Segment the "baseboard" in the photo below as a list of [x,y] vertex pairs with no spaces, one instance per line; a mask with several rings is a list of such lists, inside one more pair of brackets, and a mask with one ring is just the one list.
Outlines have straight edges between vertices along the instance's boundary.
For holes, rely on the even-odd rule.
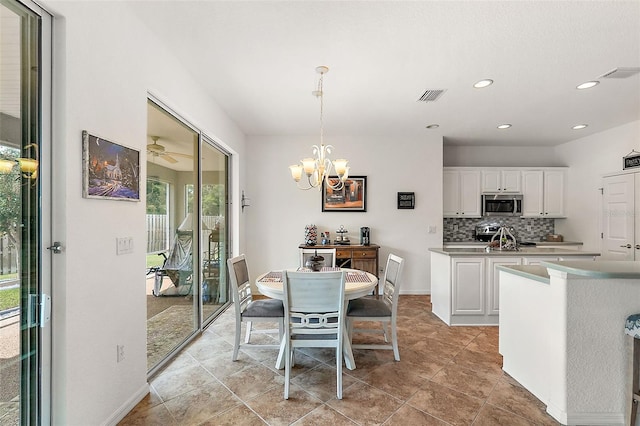
[[568,413],[550,404],[547,408],[547,413],[563,425],[617,425],[621,426],[625,425],[625,417],[624,413],[613,413],[591,412],[578,412]]
[[103,426],[116,426],[129,412],[135,408],[135,406],[143,400],[149,392],[149,385],[150,384],[146,383],[135,393],[115,412],[103,423]]

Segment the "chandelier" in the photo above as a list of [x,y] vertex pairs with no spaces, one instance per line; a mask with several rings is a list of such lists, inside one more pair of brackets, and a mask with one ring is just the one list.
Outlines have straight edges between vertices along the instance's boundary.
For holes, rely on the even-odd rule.
[[[316,68],[316,72],[320,74],[317,90],[311,93],[320,100],[320,146],[316,145],[312,145],[312,151],[315,158],[305,158],[301,160],[299,164],[292,165],[289,167],[293,178],[296,182],[299,189],[307,190],[313,188],[321,189],[323,181],[327,188],[335,190],[340,190],[344,188],[344,183],[348,177],[349,169],[347,166],[348,161],[344,159],[338,159],[332,162],[328,156],[333,150],[333,145],[324,145],[323,136],[323,76],[330,70],[325,66],[320,66]],[[306,176],[306,182],[301,184],[303,172]],[[330,178],[333,169],[338,177]]]

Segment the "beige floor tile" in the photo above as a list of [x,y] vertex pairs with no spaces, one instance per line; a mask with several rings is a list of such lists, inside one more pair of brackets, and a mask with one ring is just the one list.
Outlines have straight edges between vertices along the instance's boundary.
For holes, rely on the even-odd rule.
[[423,353],[434,359],[442,361],[448,361],[450,360],[463,350],[463,345],[448,343],[438,340],[426,337],[410,347],[414,351]]
[[[337,375],[336,368],[325,364],[322,364],[313,369],[305,371],[291,380],[291,382],[304,389],[304,390],[320,400],[324,402],[337,397],[337,387],[336,389]],[[343,373],[342,378],[343,389],[350,386],[357,381],[356,379]]]
[[238,406],[219,414],[201,423],[199,426],[257,426],[266,425],[266,423],[255,413],[245,405],[238,405]]
[[405,361],[401,361],[384,365],[375,369],[368,375],[362,378],[362,380],[373,387],[377,388],[386,392],[403,401],[405,401],[413,395],[427,379],[416,373],[417,365]]
[[283,377],[264,366],[260,365],[254,365],[224,378],[220,381],[240,398],[245,401],[265,392],[274,387],[282,388],[284,381]]
[[430,415],[407,404],[405,404],[384,423],[385,426],[407,426],[411,425],[430,426],[446,426],[448,424]]
[[337,411],[363,425],[380,424],[390,417],[402,405],[401,401],[386,393],[380,390],[363,383],[358,382],[353,385],[343,390],[343,400],[332,399],[326,403]]
[[137,407],[128,414],[123,420],[118,423],[118,426],[165,426],[176,425],[178,424],[171,414],[166,406],[162,405],[158,405],[153,407],[147,408]]
[[181,395],[168,401],[164,404],[179,425],[183,426],[192,425],[197,425],[217,414],[243,403],[238,398],[222,385],[217,383],[205,388],[197,389]]
[[511,383],[512,379],[501,379],[497,384],[487,400],[487,402],[497,407],[511,412],[538,424],[547,425],[558,425],[559,423],[546,413],[546,406],[528,391],[520,386]]
[[480,352],[469,350],[465,348],[465,349],[461,351],[453,358],[452,362],[466,368],[477,371],[482,371],[497,374],[502,374],[502,356],[497,353]]
[[284,389],[282,386],[273,388],[257,397],[247,401],[244,403],[248,406],[270,425],[275,426],[288,425],[301,418],[322,405],[321,401],[294,384],[292,384],[290,388],[289,400],[284,399]]
[[341,414],[324,404],[323,404],[300,419],[292,424],[294,426],[347,426],[358,425],[356,423]]
[[475,418],[484,402],[483,400],[469,396],[432,382],[426,382],[414,395],[408,402],[408,404],[429,414],[453,425],[470,425]]
[[434,382],[468,395],[482,399],[486,399],[492,391],[500,378],[502,374],[496,374],[483,371],[476,371],[467,369],[456,364],[452,364],[446,366],[435,375],[431,380]]
[[533,426],[535,423],[530,422],[519,416],[489,404],[485,404],[480,411],[473,424],[475,426]]
[[154,378],[151,384],[165,403],[170,400],[180,395],[206,386],[212,383],[217,383],[217,380],[200,365],[197,365],[173,371],[166,372]]

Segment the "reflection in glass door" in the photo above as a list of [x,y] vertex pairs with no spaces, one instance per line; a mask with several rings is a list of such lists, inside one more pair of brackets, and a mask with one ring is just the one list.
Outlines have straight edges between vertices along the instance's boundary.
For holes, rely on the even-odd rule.
[[48,359],[50,344],[49,327],[45,327],[49,305],[42,291],[51,284],[47,276],[50,258],[42,256],[42,235],[49,222],[42,214],[43,199],[49,200],[49,186],[43,184],[48,168],[43,171],[42,149],[49,148],[42,143],[49,138],[48,111],[43,111],[43,105],[48,105],[50,76],[44,63],[49,61],[49,52],[43,46],[49,46],[49,40],[40,39],[45,29],[50,27],[49,18],[36,5],[30,4],[38,13],[13,0],[0,0],[0,270],[0,424],[38,424],[49,415],[49,379]]
[[226,263],[228,251],[227,236],[228,225],[227,221],[228,193],[228,162],[229,156],[219,148],[211,141],[205,137],[202,144],[201,161],[202,178],[201,191],[202,234],[202,259],[203,271],[202,294],[202,312],[203,324],[209,323],[228,301],[228,292],[226,268]]
[[147,309],[147,365],[149,373],[160,367],[199,330],[199,304],[198,300],[200,280],[197,260],[199,251],[199,228],[196,215],[198,198],[193,196],[198,186],[198,133],[157,103],[150,100],[148,106],[147,175],[147,275],[146,279]]

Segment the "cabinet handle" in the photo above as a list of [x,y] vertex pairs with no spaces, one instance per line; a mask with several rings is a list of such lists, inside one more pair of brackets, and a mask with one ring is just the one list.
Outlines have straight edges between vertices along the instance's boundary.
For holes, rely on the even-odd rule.
[[632,248],[632,245],[630,244],[625,244],[627,245],[622,245],[619,247],[624,248]]

